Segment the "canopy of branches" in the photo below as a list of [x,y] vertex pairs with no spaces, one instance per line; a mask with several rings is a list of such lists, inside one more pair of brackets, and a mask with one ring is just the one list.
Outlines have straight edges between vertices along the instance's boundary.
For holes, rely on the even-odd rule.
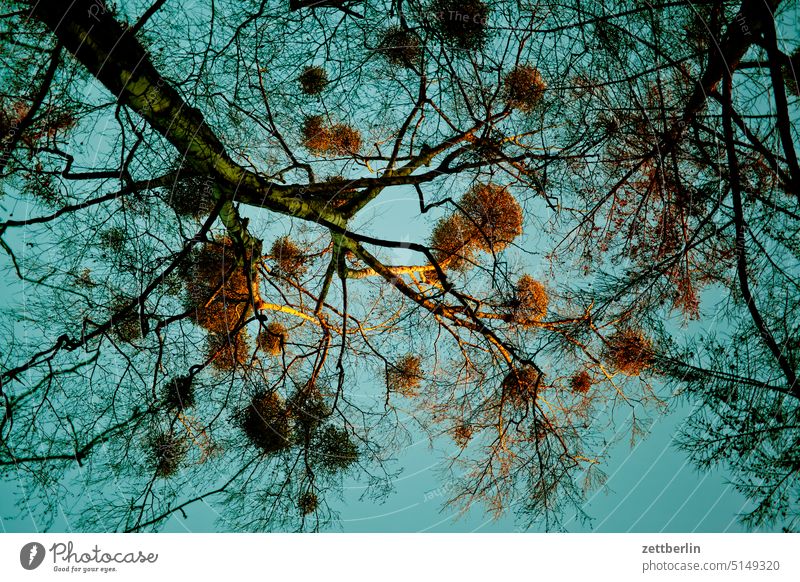
[[[24,505],[48,526],[60,508],[73,508],[76,529],[154,531],[201,503],[213,504],[225,528],[244,530],[322,530],[334,522],[344,480],[354,480],[376,499],[391,493],[398,451],[421,437],[431,439],[446,468],[448,506],[501,515],[513,508],[523,527],[557,529],[602,482],[611,437],[642,438],[647,421],[676,401],[693,404],[678,443],[696,467],[722,466],[749,503],[745,527],[796,529],[800,523],[800,166],[798,162],[798,4],[787,0],[711,0],[698,2],[457,0],[195,1],[8,0],[0,13],[0,251],[8,293],[0,307],[0,476],[23,483]],[[101,510],[81,511],[86,491]]]

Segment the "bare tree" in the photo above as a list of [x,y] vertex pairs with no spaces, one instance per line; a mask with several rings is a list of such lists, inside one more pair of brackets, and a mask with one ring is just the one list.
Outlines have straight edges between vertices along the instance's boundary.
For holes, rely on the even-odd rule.
[[[779,5],[685,2],[613,6],[470,0],[363,2],[237,2],[188,7],[164,0],[117,9],[99,0],[15,2],[0,19],[6,61],[2,110],[4,209],[0,240],[22,297],[5,316],[0,464],[11,478],[25,477],[27,501],[49,517],[57,500],[91,491],[96,502],[79,527],[127,530],[156,529],[202,500],[218,501],[223,527],[243,530],[320,528],[333,516],[327,501],[347,474],[360,478],[377,497],[391,489],[393,453],[418,431],[452,438],[453,505],[485,504],[496,514],[515,507],[525,519],[556,529],[565,507],[580,507],[584,492],[601,484],[607,429],[625,418],[633,439],[644,433],[643,418],[662,406],[673,384],[706,403],[701,434],[730,425],[710,378],[740,382],[750,396],[736,414],[782,410],[778,428],[788,456],[796,453],[798,384],[795,305],[797,170],[790,96],[796,59],[778,45]],[[706,321],[702,291],[729,296],[723,341],[736,345],[734,329],[753,330],[753,353],[735,356],[753,370],[719,377],[712,350],[697,350],[695,362],[677,343],[688,336],[670,323],[672,314]],[[780,519],[798,485],[796,460],[777,478],[761,450],[751,466],[776,493],[745,492],[778,504],[753,522]],[[377,202],[412,197],[420,218],[411,241],[390,239],[370,217]],[[701,464],[725,459],[711,441],[690,451]],[[770,298],[762,298],[753,281],[770,281]],[[750,431],[735,423],[737,440]]]

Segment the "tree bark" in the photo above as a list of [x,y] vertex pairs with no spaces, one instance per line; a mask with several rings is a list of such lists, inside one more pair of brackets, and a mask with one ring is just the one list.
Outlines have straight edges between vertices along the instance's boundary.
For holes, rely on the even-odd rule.
[[[45,24],[77,60],[112,93],[120,104],[130,107],[173,145],[188,165],[197,171],[215,176],[222,185],[220,194],[232,202],[234,196],[241,202],[312,221],[322,218],[331,223],[343,226],[346,222],[339,212],[325,205],[305,199],[295,191],[273,192],[271,183],[252,171],[246,169],[230,158],[219,138],[207,124],[201,111],[188,104],[171,84],[157,70],[144,47],[124,24],[119,23],[102,0],[73,0],[67,4],[59,0],[40,0],[33,5],[31,16]],[[232,215],[227,209],[223,209],[222,216]]]

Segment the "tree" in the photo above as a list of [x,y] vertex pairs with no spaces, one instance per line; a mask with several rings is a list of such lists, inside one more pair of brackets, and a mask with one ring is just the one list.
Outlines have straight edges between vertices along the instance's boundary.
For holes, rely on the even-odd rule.
[[[326,500],[349,474],[382,496],[392,482],[391,456],[410,434],[400,411],[412,408],[418,429],[454,439],[452,505],[485,504],[497,514],[516,506],[523,519],[556,529],[566,507],[579,507],[585,491],[601,484],[605,429],[627,415],[632,438],[643,434],[643,418],[662,407],[672,387],[704,403],[688,452],[701,464],[730,460],[746,493],[759,503],[752,524],[797,520],[797,398],[796,304],[798,171],[790,96],[794,59],[777,41],[782,5],[720,2],[549,5],[477,0],[217,3],[189,10],[164,0],[116,9],[99,0],[15,2],[0,19],[6,60],[2,108],[4,209],[0,233],[11,273],[25,292],[25,317],[12,307],[3,317],[8,342],[0,382],[6,412],[0,425],[0,467],[24,472],[43,515],[50,516],[53,499],[76,494],[79,482],[104,499],[104,510],[85,513],[80,528],[152,530],[203,499],[219,502],[226,527],[245,530],[320,528],[332,515]],[[365,219],[376,200],[409,195],[417,199],[422,228],[412,242],[387,239]],[[686,349],[695,339],[673,323],[674,316],[706,320],[702,290],[728,298],[721,341],[746,351],[718,355],[710,342]],[[747,405],[730,408],[720,389],[733,381]],[[407,265],[396,262],[397,248],[415,256]],[[769,419],[755,427],[742,422],[757,413]],[[545,257],[536,272],[530,248]],[[754,433],[751,450],[735,446]],[[672,22],[685,22],[685,36],[675,33]],[[386,378],[379,393],[368,379]],[[772,100],[757,92],[768,83]],[[33,216],[16,216],[24,203]]]

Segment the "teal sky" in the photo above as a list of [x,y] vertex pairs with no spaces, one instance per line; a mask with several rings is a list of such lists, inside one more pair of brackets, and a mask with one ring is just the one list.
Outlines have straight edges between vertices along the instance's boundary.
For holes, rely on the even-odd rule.
[[[672,441],[692,408],[685,402],[672,402],[668,414],[653,413],[650,433],[631,446],[625,433],[607,452],[607,460],[602,468],[609,478],[604,488],[588,495],[583,509],[591,520],[585,522],[566,516],[564,527],[568,532],[745,532],[736,517],[747,510],[749,504],[727,482],[725,473],[719,471],[700,473],[688,463],[686,455],[676,449]],[[403,450],[391,464],[392,469],[403,469],[387,498],[379,502],[362,496],[364,490],[357,477],[345,480],[342,500],[329,500],[340,517],[327,528],[333,531],[356,532],[501,532],[520,531],[512,508],[500,519],[491,519],[480,505],[461,516],[443,508],[449,481],[441,479],[443,454],[418,432],[416,441]],[[430,224],[419,219],[416,197],[402,198],[396,191],[377,201],[364,220],[369,222],[371,231],[387,239],[419,241],[425,237]],[[40,532],[40,527],[26,512],[23,494],[14,480],[0,481],[0,532]],[[169,532],[212,532],[226,529],[216,523],[217,514],[213,498],[209,504],[198,503],[188,509],[186,518],[173,516],[162,530]],[[0,281],[0,307],[19,306],[24,299],[14,281]],[[50,531],[63,532],[73,529],[61,511]],[[397,251],[394,258],[398,263],[414,258],[411,252]],[[705,323],[713,326],[713,318],[703,318]],[[366,393],[381,387],[365,386]],[[622,428],[625,423],[620,419],[617,424]]]
[[[606,488],[590,495],[584,509],[593,519],[585,525],[574,519],[566,522],[566,530],[574,532],[744,532],[735,517],[747,508],[746,501],[727,484],[722,472],[698,473],[674,447],[671,440],[687,410],[684,406],[656,420],[650,435],[631,448],[625,442],[613,448],[610,454],[611,461],[605,468],[609,477]],[[396,462],[405,469],[394,483],[395,490],[383,504],[360,499],[363,490],[356,480],[345,482],[344,501],[332,504],[340,513],[340,522],[331,524],[330,530],[349,532],[501,532],[519,531],[512,514],[494,521],[478,507],[460,517],[441,508],[448,483],[437,480],[436,453],[430,450],[427,440],[422,440],[408,447]],[[212,504],[197,504],[187,512],[188,519],[173,517],[163,530],[169,532],[215,532],[216,513]],[[31,518],[13,518],[12,496],[16,488],[12,482],[0,483],[0,522],[3,532],[23,532],[38,531]],[[63,532],[72,530],[62,515],[55,520],[53,531]]]
[[[564,528],[572,532],[744,532],[736,517],[748,508],[745,499],[727,484],[722,472],[699,473],[671,442],[690,410],[687,404],[674,401],[669,412],[661,415],[654,413],[650,434],[631,446],[627,433],[606,436],[608,441],[617,441],[607,452],[608,461],[602,468],[609,478],[605,487],[588,495],[584,511],[591,519],[585,522],[567,517]],[[512,509],[499,519],[493,519],[479,505],[460,516],[442,507],[447,495],[448,481],[441,478],[443,453],[431,448],[428,440],[417,432],[417,440],[404,449],[390,465],[392,469],[403,468],[388,497],[380,503],[362,496],[364,488],[356,477],[345,480],[342,500],[329,500],[340,518],[327,528],[332,531],[361,532],[503,532],[520,531]],[[379,199],[365,216],[374,231],[386,238],[397,240],[416,240],[423,236],[423,221],[415,220],[417,199],[399,197],[396,191],[393,199]],[[217,513],[212,499],[208,504],[198,503],[187,510],[187,519],[173,516],[162,530],[169,532],[204,532],[225,531],[224,525],[216,523]],[[20,514],[12,505],[19,492],[15,482],[0,482],[0,526],[4,532],[26,532],[40,530],[31,517],[11,517]],[[56,518],[51,531],[63,532],[72,530],[62,511]],[[12,297],[22,298],[5,281],[4,303]],[[410,251],[400,251],[395,259],[399,261],[412,259]],[[436,446],[449,446],[449,439],[445,436]],[[625,423],[621,417],[617,424],[623,432]],[[373,392],[376,387],[364,386],[365,393]]]

